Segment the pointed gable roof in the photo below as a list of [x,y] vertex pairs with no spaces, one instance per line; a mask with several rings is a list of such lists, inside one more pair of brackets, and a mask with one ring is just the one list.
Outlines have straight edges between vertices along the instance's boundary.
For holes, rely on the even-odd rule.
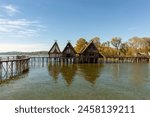
[[84,53],[90,46],[92,46],[96,49],[95,50],[99,52],[99,51],[93,42],[94,41],[90,42],[87,46],[82,49],[80,53]]
[[76,55],[76,52],[74,48],[73,47],[69,41],[66,46],[62,52],[63,53],[69,48],[71,48]]
[[105,56],[100,52],[99,51],[96,46],[93,42],[94,41],[91,42],[85,47],[81,50],[80,54],[82,54],[86,52],[86,50],[88,50],[92,45],[94,47],[97,52],[97,54],[98,52],[100,56],[103,57]]
[[50,49],[48,53],[50,54],[55,53],[61,53],[60,49],[57,42],[55,42],[51,49]]

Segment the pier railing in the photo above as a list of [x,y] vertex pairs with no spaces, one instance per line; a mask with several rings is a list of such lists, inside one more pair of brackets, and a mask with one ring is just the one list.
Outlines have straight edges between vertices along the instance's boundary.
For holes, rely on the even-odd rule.
[[26,56],[10,56],[8,57],[1,57],[0,60],[0,83],[4,81],[8,80],[15,77],[16,76],[21,75],[23,73],[27,72],[29,69],[29,63],[30,57]]

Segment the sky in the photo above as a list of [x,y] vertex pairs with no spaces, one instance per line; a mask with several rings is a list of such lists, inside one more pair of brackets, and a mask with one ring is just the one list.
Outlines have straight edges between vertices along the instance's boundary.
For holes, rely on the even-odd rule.
[[110,40],[114,37],[121,37],[123,42],[135,36],[142,37],[150,37],[150,0],[0,0],[0,52],[15,51],[31,52],[32,51],[48,51],[56,39],[62,51],[68,41],[70,41],[74,47],[76,42],[80,37],[84,38],[88,41],[95,37],[99,37],[101,42],[104,42]]

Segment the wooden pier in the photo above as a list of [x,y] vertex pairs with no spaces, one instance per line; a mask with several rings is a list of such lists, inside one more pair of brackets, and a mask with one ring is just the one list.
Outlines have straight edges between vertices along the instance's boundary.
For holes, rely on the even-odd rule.
[[41,67],[42,66],[43,68],[46,64],[47,66],[50,60],[50,58],[48,57],[30,57],[30,65],[33,67],[38,67],[36,66]]
[[[31,57],[30,60],[30,64],[33,66],[39,65],[43,67],[46,65],[47,65],[52,62],[56,63],[67,64],[83,64],[85,63],[81,61],[79,57],[70,58],[68,57],[63,58],[65,57]],[[113,56],[106,56],[108,57],[100,58],[99,58],[97,62],[93,62],[96,63],[150,63],[150,57],[129,57]],[[89,61],[85,62],[91,64],[91,62]]]
[[141,57],[143,56],[135,57],[130,57],[132,56],[128,57],[116,56],[108,56],[104,58],[104,62],[107,63],[146,63],[150,62],[150,57],[146,56],[148,57]]
[[[8,80],[14,77],[22,74],[29,71],[29,68],[34,66],[35,67],[41,67],[48,66],[49,63],[53,62],[63,64],[84,64],[85,62],[82,62],[81,61],[79,57],[62,57],[62,56],[55,58],[57,57],[33,57],[21,56],[18,56],[14,57],[10,57],[0,58],[0,84],[3,81]],[[130,57],[112,56],[108,56],[104,57],[101,57],[96,61],[97,64],[102,63],[136,63],[150,63],[150,57]],[[87,63],[91,64],[90,60],[86,62]],[[96,62],[92,62],[93,63],[95,63]]]
[[15,56],[10,57],[0,58],[0,83],[4,81],[8,80],[14,77],[22,74],[23,73],[27,72],[29,69],[29,63],[30,57],[24,56]]

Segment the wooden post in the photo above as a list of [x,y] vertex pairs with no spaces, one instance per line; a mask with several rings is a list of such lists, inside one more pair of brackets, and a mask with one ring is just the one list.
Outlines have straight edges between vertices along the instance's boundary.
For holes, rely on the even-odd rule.
[[2,62],[0,62],[0,80],[2,80]]
[[138,56],[137,58],[137,64],[139,61]]
[[29,60],[27,60],[27,69],[29,69]]
[[59,63],[61,63],[61,58],[59,56],[58,59]]
[[23,71],[26,71],[26,60],[23,60]]
[[44,57],[42,57],[42,67],[44,67]]
[[66,58],[66,63],[68,63],[68,58]]
[[77,63],[77,62],[76,58],[73,58],[73,63]]
[[8,75],[8,62],[6,62],[6,78]]
[[11,61],[11,76],[13,76],[13,61]]
[[19,60],[19,73],[23,72],[22,71],[22,67],[21,69],[22,65],[21,64],[21,60]]

